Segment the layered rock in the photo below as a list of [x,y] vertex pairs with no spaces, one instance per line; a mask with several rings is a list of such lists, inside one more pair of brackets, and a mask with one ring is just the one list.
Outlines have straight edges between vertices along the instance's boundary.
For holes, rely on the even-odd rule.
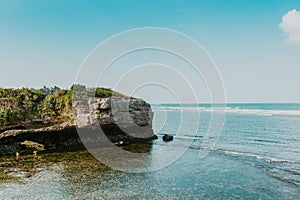
[[83,149],[83,147],[76,131],[75,126],[67,122],[62,124],[42,128],[32,129],[14,130],[10,130],[0,133],[0,155],[9,155],[17,153],[15,152],[26,153],[30,153],[23,144],[23,142],[28,141],[35,142],[44,145],[45,150],[49,152],[50,151],[56,151],[65,150],[67,151],[79,149]]

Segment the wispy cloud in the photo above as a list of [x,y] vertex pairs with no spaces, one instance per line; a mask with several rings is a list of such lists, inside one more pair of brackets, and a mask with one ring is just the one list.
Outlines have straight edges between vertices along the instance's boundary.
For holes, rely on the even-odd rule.
[[300,45],[300,11],[298,11],[295,9],[294,9],[283,15],[282,20],[282,21],[279,25],[279,26],[284,33],[286,38],[287,42],[292,44],[296,44]]

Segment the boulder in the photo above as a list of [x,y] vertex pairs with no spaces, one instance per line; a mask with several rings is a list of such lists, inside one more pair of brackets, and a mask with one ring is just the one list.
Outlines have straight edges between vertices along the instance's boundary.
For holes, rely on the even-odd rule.
[[173,140],[173,136],[165,134],[162,138],[164,140],[162,141],[168,142]]

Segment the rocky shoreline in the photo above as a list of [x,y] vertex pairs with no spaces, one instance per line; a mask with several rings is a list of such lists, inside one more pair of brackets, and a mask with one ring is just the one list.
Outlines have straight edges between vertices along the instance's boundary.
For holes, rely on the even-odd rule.
[[[34,121],[12,126],[2,127],[0,130],[0,156],[6,155],[23,154],[28,154],[35,151],[46,152],[72,151],[85,149],[84,144],[88,141],[96,143],[100,141],[102,137],[107,137],[113,143],[117,145],[122,145],[134,143],[148,142],[157,138],[152,129],[152,117],[153,115],[150,104],[146,103],[145,100],[120,97],[103,98],[87,97],[73,102],[73,112],[75,117],[75,123],[65,122],[41,122]],[[105,135],[98,134],[97,129],[101,127]],[[84,132],[83,136],[77,132]]]

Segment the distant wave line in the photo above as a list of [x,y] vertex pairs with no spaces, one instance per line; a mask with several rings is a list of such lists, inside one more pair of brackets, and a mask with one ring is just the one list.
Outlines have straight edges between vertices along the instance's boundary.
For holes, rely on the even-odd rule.
[[176,111],[185,111],[204,112],[224,113],[239,114],[249,114],[267,116],[300,116],[300,110],[276,110],[256,109],[243,109],[236,107],[237,108],[227,107],[217,107],[213,108],[201,107],[172,107],[168,106],[164,107],[160,106],[153,106],[153,111],[160,112],[171,111],[169,112]]

